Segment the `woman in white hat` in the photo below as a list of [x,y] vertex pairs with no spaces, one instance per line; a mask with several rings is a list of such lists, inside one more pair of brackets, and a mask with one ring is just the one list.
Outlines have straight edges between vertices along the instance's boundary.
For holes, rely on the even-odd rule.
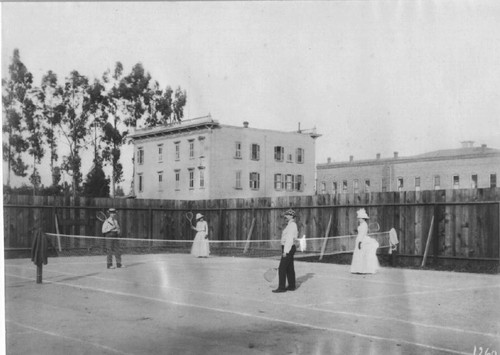
[[190,227],[197,232],[191,248],[191,254],[197,257],[208,257],[210,252],[209,248],[208,233],[208,225],[204,218],[203,214],[197,213],[196,216],[196,227],[192,226]]
[[350,273],[372,274],[376,272],[379,267],[379,263],[377,257],[376,252],[380,244],[374,239],[368,236],[368,226],[367,221],[369,218],[364,208],[357,211],[358,227],[358,233],[355,244],[351,266]]

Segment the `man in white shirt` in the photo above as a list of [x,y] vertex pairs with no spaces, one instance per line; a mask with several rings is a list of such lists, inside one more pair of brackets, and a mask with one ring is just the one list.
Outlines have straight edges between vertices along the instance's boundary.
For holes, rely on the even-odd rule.
[[118,239],[116,239],[120,237],[120,228],[117,220],[116,219],[116,209],[111,208],[107,211],[109,212],[109,217],[103,222],[102,231],[103,235],[106,239],[105,240],[105,245],[107,256],[107,269],[113,268],[113,255],[115,255],[117,269],[122,267],[121,258],[121,253]]
[[[287,220],[287,225],[283,231],[281,240],[282,256],[280,262],[278,271],[279,277],[279,285],[277,289],[272,292],[279,293],[289,291],[294,291],[296,288],[296,283],[294,265],[294,256],[296,249],[295,243],[298,237],[298,229],[295,220],[296,214],[294,210],[290,209],[285,212],[285,217]],[[288,287],[286,287],[286,280],[288,280]]]

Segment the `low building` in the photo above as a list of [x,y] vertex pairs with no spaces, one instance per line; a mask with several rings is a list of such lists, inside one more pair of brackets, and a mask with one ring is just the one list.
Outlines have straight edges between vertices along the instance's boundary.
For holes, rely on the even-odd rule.
[[428,190],[482,188],[497,187],[497,178],[500,173],[500,150],[489,148],[485,145],[475,148],[472,141],[462,142],[462,147],[457,149],[440,150],[418,155],[406,157],[400,157],[396,151],[392,158],[381,158],[379,153],[375,159],[357,161],[351,156],[349,161],[337,162],[328,161],[317,165],[317,171],[318,193],[352,193],[398,191],[419,191]]
[[220,124],[210,116],[206,116],[163,126],[136,130],[130,137],[134,145],[134,193],[137,198],[175,199],[186,200],[265,197],[292,195],[313,195],[315,191],[315,139],[320,136],[314,130],[287,132],[250,128],[247,121],[240,127]]

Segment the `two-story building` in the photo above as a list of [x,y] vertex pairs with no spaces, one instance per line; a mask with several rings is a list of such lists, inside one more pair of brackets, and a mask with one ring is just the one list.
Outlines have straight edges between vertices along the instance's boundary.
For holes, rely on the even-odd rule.
[[320,136],[313,130],[288,132],[251,128],[247,121],[240,127],[220,124],[208,116],[163,126],[136,130],[130,137],[134,145],[134,193],[137,198],[148,198],[190,200],[236,198],[271,197],[287,195],[313,195],[315,191],[315,139]]
[[394,191],[414,191],[448,189],[486,188],[497,187],[497,178],[500,173],[500,150],[489,148],[485,145],[475,148],[472,141],[464,141],[461,148],[435,151],[415,156],[400,157],[396,151],[392,158],[382,158],[378,153],[375,159],[363,160],[356,160],[351,156],[349,161],[333,162],[329,159],[327,163],[317,164],[318,193],[356,193]]

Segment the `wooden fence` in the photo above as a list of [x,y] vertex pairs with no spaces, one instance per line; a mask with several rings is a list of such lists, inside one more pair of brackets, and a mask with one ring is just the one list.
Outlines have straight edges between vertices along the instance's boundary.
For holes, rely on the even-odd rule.
[[[4,195],[4,245],[6,251],[31,248],[34,228],[40,227],[45,232],[56,232],[56,216],[60,234],[85,235],[101,235],[95,212],[112,207],[117,208],[123,236],[129,238],[172,239],[193,239],[194,235],[185,217],[186,212],[203,213],[208,221],[210,238],[218,240],[245,240],[252,226],[252,239],[274,240],[280,238],[284,220],[281,216],[286,209],[291,207],[297,210],[300,235],[311,237],[323,237],[331,219],[330,236],[354,234],[357,227],[356,212],[359,208],[365,207],[372,220],[378,222],[383,232],[395,227],[399,240],[398,257],[422,257],[428,236],[433,235],[429,256],[436,258],[498,261],[500,257],[500,188],[487,189],[447,190],[412,192],[388,192],[384,193],[321,195],[298,197],[189,201],[126,199],[85,198]],[[434,229],[428,233],[432,223]]]

